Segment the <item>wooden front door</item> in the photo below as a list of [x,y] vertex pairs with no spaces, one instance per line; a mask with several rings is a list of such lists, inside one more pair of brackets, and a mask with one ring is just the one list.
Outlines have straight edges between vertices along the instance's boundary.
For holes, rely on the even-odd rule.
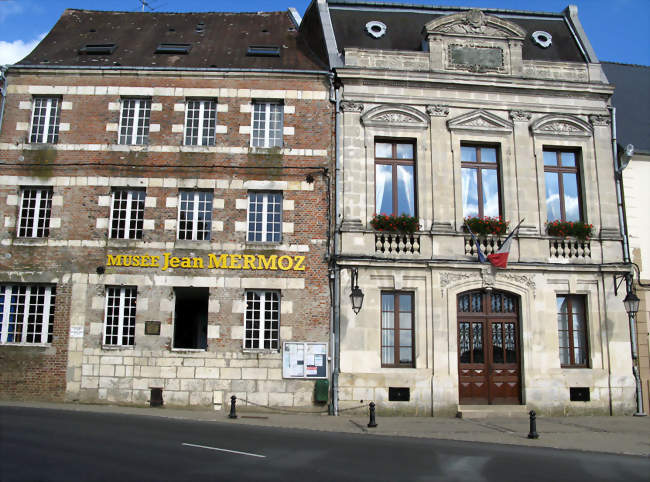
[[459,394],[460,404],[521,404],[520,371],[520,341],[517,298],[511,294],[495,291],[471,291],[458,295],[458,342],[459,364]]

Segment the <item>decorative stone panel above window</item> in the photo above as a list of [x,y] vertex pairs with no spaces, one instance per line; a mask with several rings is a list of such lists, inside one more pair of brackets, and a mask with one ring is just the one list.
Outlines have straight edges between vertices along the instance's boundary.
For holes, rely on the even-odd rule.
[[510,75],[518,75],[522,69],[522,46],[527,34],[520,26],[503,19],[488,15],[477,9],[473,9],[466,12],[436,18],[424,26],[430,54],[430,69],[435,70],[451,70],[475,73],[494,73]]
[[414,129],[427,129],[430,122],[430,117],[422,112],[412,107],[404,105],[383,105],[370,109],[361,116],[361,121],[365,126],[376,127],[396,127]]
[[586,122],[574,116],[558,114],[552,114],[543,117],[535,121],[531,126],[531,130],[534,135],[546,135],[566,137],[590,137],[593,133],[592,127]]
[[513,127],[513,123],[487,111],[480,109],[450,119],[447,123],[449,130],[477,131],[482,132],[508,133],[512,132]]

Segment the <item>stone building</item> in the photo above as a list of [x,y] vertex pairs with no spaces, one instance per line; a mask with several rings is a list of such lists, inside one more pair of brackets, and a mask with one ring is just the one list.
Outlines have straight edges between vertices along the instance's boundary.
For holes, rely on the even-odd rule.
[[[337,188],[335,250],[339,280],[335,297],[334,403],[345,409],[373,399],[384,412],[436,415],[488,410],[487,405],[509,405],[511,412],[533,409],[551,414],[626,413],[634,412],[634,389],[627,318],[622,302],[624,292],[614,292],[614,275],[629,272],[624,264],[615,185],[610,102],[613,91],[571,5],[562,14],[320,0],[313,0],[301,25],[313,48],[337,75]],[[486,216],[507,219],[511,230],[523,220],[512,241],[507,268],[497,268],[476,258],[498,251],[506,235],[480,234],[476,244],[465,228],[465,218]],[[420,226],[414,233],[391,230],[390,219],[377,231],[378,214],[413,217]],[[588,240],[546,229],[554,221],[579,236],[572,222],[594,225]],[[350,295],[364,293],[362,306],[355,315]]]
[[[236,394],[240,405],[312,406],[315,378],[326,378],[330,315],[328,278],[329,172],[333,138],[329,70],[299,38],[297,30],[300,19],[294,11],[250,14],[208,13],[163,14],[67,10],[34,51],[7,71],[0,140],[0,217],[4,227],[0,235],[0,396],[5,399],[31,398],[143,404],[162,395],[165,404],[221,407],[227,395]],[[304,342],[315,342],[318,349],[301,373],[283,373],[282,346],[288,342],[305,351]]]
[[[650,317],[650,229],[646,208],[650,205],[650,191],[646,188],[650,177],[650,67],[644,66],[603,62],[603,68],[609,80],[616,88],[611,102],[616,109],[616,122],[617,144],[622,172],[626,226],[629,241],[630,261],[638,266],[633,288],[640,300],[639,310],[636,317],[636,337],[640,376],[643,395],[643,408],[646,415],[650,408],[650,337],[649,333]],[[625,158],[625,147],[631,144],[634,148],[633,156]]]

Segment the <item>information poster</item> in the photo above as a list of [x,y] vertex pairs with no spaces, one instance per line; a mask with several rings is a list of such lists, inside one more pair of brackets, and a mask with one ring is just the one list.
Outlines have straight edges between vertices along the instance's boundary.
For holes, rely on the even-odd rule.
[[283,347],[283,378],[327,378],[328,374],[328,365],[327,361],[328,347],[328,343],[308,342],[284,342]]

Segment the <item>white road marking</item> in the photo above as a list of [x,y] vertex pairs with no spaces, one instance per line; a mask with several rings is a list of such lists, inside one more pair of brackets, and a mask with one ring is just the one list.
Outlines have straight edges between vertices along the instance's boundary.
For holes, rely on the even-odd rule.
[[243,455],[254,456],[252,457],[266,458],[266,456],[262,455],[244,452],[238,451],[219,448],[200,445],[186,443],[182,443],[183,446],[187,446],[192,447],[201,448],[218,451],[238,454]]

